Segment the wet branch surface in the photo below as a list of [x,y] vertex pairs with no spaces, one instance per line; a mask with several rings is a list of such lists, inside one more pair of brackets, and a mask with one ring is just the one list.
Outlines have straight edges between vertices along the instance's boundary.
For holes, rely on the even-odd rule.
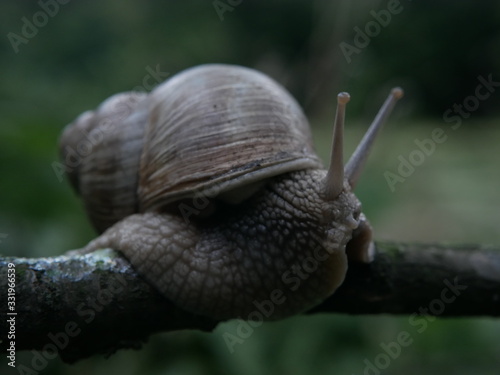
[[[125,259],[112,250],[104,250],[83,256],[65,256],[50,258],[0,258],[0,312],[0,349],[5,352],[11,344],[8,335],[13,326],[8,320],[15,321],[15,351],[36,349],[52,351],[56,350],[64,361],[72,362],[97,354],[109,355],[121,348],[139,348],[152,333],[189,329],[212,331],[218,322],[190,314],[177,308],[141,279]],[[444,317],[496,317],[500,315],[500,248],[479,245],[457,246],[442,244],[415,244],[378,242],[376,259],[370,265],[350,263],[346,280],[336,293],[319,306],[313,309],[311,313],[379,314],[407,315],[422,313]],[[8,277],[9,263],[14,264],[16,278],[14,315],[8,315]]]

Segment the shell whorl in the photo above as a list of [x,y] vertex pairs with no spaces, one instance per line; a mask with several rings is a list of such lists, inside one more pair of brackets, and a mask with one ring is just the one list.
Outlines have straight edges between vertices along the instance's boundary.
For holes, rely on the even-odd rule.
[[89,151],[74,168],[67,168],[73,186],[82,197],[89,216],[97,230],[101,232],[125,217],[134,213],[157,210],[173,202],[213,189],[217,198],[233,202],[247,199],[260,183],[271,177],[293,171],[323,167],[314,151],[308,122],[299,105],[284,88],[267,76],[252,69],[237,66],[218,64],[207,64],[185,70],[164,82],[149,94],[128,92],[115,95],[103,102],[97,110],[85,112],[66,128],[61,138],[61,154],[67,160],[68,148],[76,148],[83,142],[90,142]]
[[[147,94],[131,92],[115,94],[106,100],[94,111],[86,111],[65,128],[60,140],[62,158],[65,162],[70,181],[77,193],[81,195],[90,220],[98,232],[102,232],[106,229],[127,216],[137,212],[137,190],[140,155],[143,145],[144,126],[146,122],[147,112],[143,102]],[[71,152],[77,155],[74,164],[69,163]]]
[[321,167],[322,163],[314,152],[308,122],[296,101],[277,83],[263,74],[251,69],[223,64],[208,64],[185,70],[164,83],[150,94],[150,123],[146,132],[145,143],[149,146],[142,155],[139,193],[143,210],[157,208],[167,203],[191,196],[196,192],[216,188],[219,198],[224,198],[224,192],[254,183],[289,171]]

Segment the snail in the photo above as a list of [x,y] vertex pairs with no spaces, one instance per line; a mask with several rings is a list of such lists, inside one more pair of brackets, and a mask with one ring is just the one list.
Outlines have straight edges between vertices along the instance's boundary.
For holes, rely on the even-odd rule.
[[[396,102],[404,94],[400,88],[393,89],[357,149],[344,167],[343,158],[343,125],[349,94],[339,93],[330,166],[327,171],[313,149],[309,124],[299,105],[285,89],[266,75],[249,68],[220,64],[206,64],[185,70],[168,79],[148,94],[131,92],[114,95],[93,111],[85,112],[64,129],[60,142],[61,153],[71,183],[83,200],[89,218],[100,235],[80,251],[86,253],[105,248],[112,248],[122,253],[142,277],[178,307],[192,313],[219,320],[248,317],[266,301],[268,308],[267,320],[280,319],[306,311],[329,297],[343,283],[349,261],[370,262],[373,257],[372,228],[361,210],[361,204],[353,192],[376,134]],[[83,142],[91,143],[87,155],[76,165],[69,165],[67,156]]]

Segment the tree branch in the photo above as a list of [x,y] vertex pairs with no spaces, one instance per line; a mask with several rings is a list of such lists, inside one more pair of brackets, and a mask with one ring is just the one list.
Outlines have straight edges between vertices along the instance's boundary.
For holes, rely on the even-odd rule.
[[[108,355],[121,348],[138,348],[152,333],[185,329],[213,330],[217,322],[191,314],[177,308],[141,279],[124,258],[112,250],[103,250],[83,256],[65,256],[33,259],[19,258],[0,258],[0,300],[2,315],[0,322],[0,350],[5,351],[14,340],[16,351],[34,349],[58,353],[65,362],[72,362],[98,353]],[[335,294],[310,312],[332,312],[354,314],[426,314],[440,316],[500,316],[500,249],[486,246],[449,246],[441,244],[411,244],[378,242],[375,261],[370,264],[351,264],[345,281]],[[16,278],[14,315],[8,315],[8,281],[9,263],[14,264]],[[15,340],[9,338],[8,333],[15,333]]]

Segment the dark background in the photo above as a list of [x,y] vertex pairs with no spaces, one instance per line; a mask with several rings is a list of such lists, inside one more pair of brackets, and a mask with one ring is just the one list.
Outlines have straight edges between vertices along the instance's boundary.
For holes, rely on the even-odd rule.
[[[7,1],[0,2],[0,252],[5,255],[33,257],[58,255],[69,249],[81,247],[95,235],[67,181],[58,180],[52,164],[58,161],[57,141],[62,128],[83,111],[94,108],[112,94],[140,87],[150,68],[171,74],[198,64],[213,62],[237,64],[260,69],[284,85],[298,99],[310,121],[319,154],[327,160],[336,93],[349,90],[352,98],[347,111],[346,158],[350,154],[392,86],[403,86],[406,94],[383,131],[356,191],[375,230],[375,238],[405,241],[500,244],[499,227],[499,95],[496,88],[454,131],[442,114],[475,93],[480,76],[500,81],[500,3],[493,1],[399,1],[398,10],[364,48],[346,58],[340,49],[341,42],[355,46],[356,27],[363,30],[374,22],[373,12],[382,15],[394,1],[243,1],[219,17],[213,1],[105,1],[89,0],[51,6],[52,16],[35,16],[43,10],[39,2]],[[42,373],[59,374],[117,373],[124,374],[301,374],[312,373],[362,374],[366,359],[372,361],[382,350],[380,344],[393,341],[402,330],[412,333],[413,343],[392,361],[383,374],[471,374],[496,374],[500,365],[500,324],[491,319],[450,319],[433,321],[423,333],[416,333],[406,317],[370,317],[327,315],[294,318],[261,326],[230,355],[222,337],[224,332],[234,332],[237,322],[222,323],[214,333],[181,332],[154,336],[142,351],[121,351],[109,359],[93,358],[68,367],[55,358]],[[383,173],[397,171],[400,155],[405,158],[416,148],[415,140],[427,139],[435,128],[443,128],[447,137],[407,179],[390,190]],[[43,22],[15,51],[11,42],[13,33],[23,37],[24,16],[28,22]],[[33,353],[18,353],[18,364],[30,364]],[[2,356],[0,374],[7,367]]]

